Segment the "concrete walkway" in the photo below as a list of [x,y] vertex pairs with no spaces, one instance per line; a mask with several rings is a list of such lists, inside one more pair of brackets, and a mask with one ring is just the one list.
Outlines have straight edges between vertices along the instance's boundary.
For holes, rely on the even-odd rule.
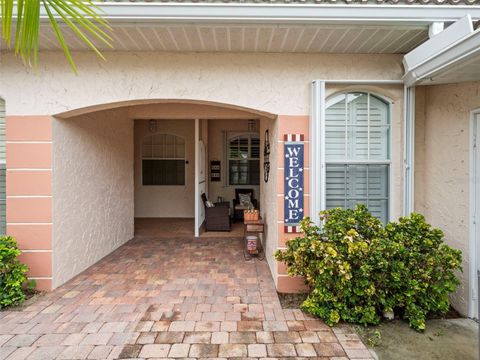
[[191,238],[164,239],[137,237],[68,283],[18,309],[0,312],[0,359],[106,359],[129,358],[149,359],[166,358],[315,358],[325,360],[370,359],[370,354],[358,337],[348,326],[331,329],[322,322],[308,317],[298,310],[286,310],[281,308],[267,262],[245,261],[242,254],[242,242],[240,238],[217,238],[196,240]]

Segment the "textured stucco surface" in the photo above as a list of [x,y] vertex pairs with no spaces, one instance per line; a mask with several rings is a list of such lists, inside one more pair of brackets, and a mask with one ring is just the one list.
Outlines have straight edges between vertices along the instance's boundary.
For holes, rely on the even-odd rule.
[[[259,186],[230,186],[227,181],[228,165],[228,158],[226,163],[224,155],[227,150],[227,144],[225,144],[224,133],[244,133],[248,132],[248,120],[242,119],[225,119],[221,120],[208,120],[208,132],[210,141],[208,149],[208,156],[209,160],[221,160],[221,182],[215,182],[209,181],[209,197],[215,202],[218,196],[222,196],[224,200],[231,202],[235,195],[235,188],[250,188],[254,189],[254,197],[260,202],[259,194],[260,188]],[[259,121],[257,121],[256,129],[259,130]]]
[[458,274],[462,284],[452,298],[453,305],[464,316],[467,312],[469,289],[469,172],[470,131],[470,111],[480,107],[480,82],[471,83],[431,86],[421,90],[417,96],[417,109],[424,109],[423,114],[417,110],[416,129],[417,133],[416,150],[416,200],[417,211],[423,212],[430,223],[444,231],[446,242],[453,247],[461,250],[463,254],[463,273]]
[[[148,120],[135,120],[135,217],[173,217],[190,218],[194,217],[195,166],[194,140],[195,134],[195,120],[157,120],[157,132],[150,132],[148,126]],[[155,133],[164,133],[171,134],[182,137],[185,141],[185,160],[189,162],[185,166],[185,185],[179,186],[142,186],[142,142],[145,137]]]
[[[265,248],[266,259],[276,285],[277,285],[277,262],[274,257],[274,252],[277,250],[278,244],[277,207],[277,179],[276,160],[278,156],[278,120],[265,119],[260,121],[261,154],[260,175],[260,203],[264,205],[261,208],[261,215],[265,223],[263,238],[263,245]],[[264,167],[263,169],[264,156],[263,152],[265,141],[265,130],[269,129],[270,155],[270,166],[269,179],[266,184],[264,180]]]
[[60,52],[41,52],[38,70],[26,69],[19,59],[10,54],[2,54],[0,61],[0,95],[7,103],[7,114],[48,114],[55,114],[81,107],[111,102],[138,99],[195,99],[222,102],[285,115],[302,115],[310,113],[310,84],[313,79],[400,79],[403,73],[401,55],[333,54],[301,54],[155,53],[151,52],[131,53],[118,52],[106,54],[108,61],[104,63],[89,52],[74,53],[75,61],[79,69],[79,76],[74,75]]
[[67,120],[53,119],[53,287],[57,287],[85,269],[133,237],[134,228],[133,185],[133,121],[127,118],[125,112],[113,110]]

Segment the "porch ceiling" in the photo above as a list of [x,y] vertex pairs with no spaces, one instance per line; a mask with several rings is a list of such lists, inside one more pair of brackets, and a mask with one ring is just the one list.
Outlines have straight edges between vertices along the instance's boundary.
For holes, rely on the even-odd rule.
[[[389,26],[385,25],[328,25],[312,24],[304,25],[256,24],[178,23],[117,23],[113,24],[114,51],[217,52],[276,52],[327,53],[406,53],[423,42],[428,38],[428,28],[422,25]],[[60,50],[55,34],[49,26],[45,24],[41,26],[40,50]],[[71,49],[80,51],[89,49],[66,28],[64,34]],[[98,44],[103,51],[110,48]]]

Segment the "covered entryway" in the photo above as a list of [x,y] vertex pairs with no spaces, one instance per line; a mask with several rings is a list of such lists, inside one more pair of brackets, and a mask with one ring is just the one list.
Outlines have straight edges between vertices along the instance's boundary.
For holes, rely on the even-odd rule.
[[[175,238],[188,238],[203,233],[204,205],[200,196],[205,193],[213,203],[221,198],[230,203],[237,188],[252,188],[258,203],[262,203],[260,187],[260,134],[266,123],[274,121],[276,115],[230,105],[198,101],[170,100],[143,100],[108,104],[75,110],[57,115],[53,121],[54,137],[52,150],[54,159],[53,200],[53,287],[59,286],[132,238],[135,234],[164,239],[169,236],[158,236],[161,232]],[[212,181],[209,170],[210,160],[219,161],[222,167],[221,182]],[[239,160],[226,154],[231,144],[237,144],[239,156],[250,155]],[[219,236],[238,236],[242,229],[237,225],[232,231]],[[240,161],[246,161],[250,167],[243,173],[238,171]],[[258,173],[256,182],[244,181],[252,171]],[[270,181],[270,196],[276,200],[274,189],[275,183]],[[247,139],[247,153],[243,148],[243,139]]]

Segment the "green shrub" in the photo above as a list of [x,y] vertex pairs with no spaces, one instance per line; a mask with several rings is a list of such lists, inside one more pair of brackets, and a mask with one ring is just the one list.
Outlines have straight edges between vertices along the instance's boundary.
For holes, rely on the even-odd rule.
[[332,325],[341,320],[362,324],[376,324],[380,321],[382,312],[394,310],[403,314],[413,328],[423,331],[426,314],[433,312],[445,312],[449,309],[448,294],[456,289],[458,282],[452,270],[460,269],[461,256],[459,251],[452,249],[442,243],[443,234],[440,230],[431,228],[425,221],[422,215],[416,214],[400,219],[398,223],[391,223],[384,227],[380,221],[369,213],[365,206],[360,205],[353,209],[334,209],[322,212],[321,216],[324,222],[322,228],[313,225],[307,217],[301,224],[304,235],[288,242],[286,251],[276,253],[277,260],[286,262],[289,275],[302,275],[310,289],[310,294],[302,305],[302,309],[323,319],[327,324]]
[[20,262],[17,258],[20,253],[16,241],[12,237],[6,236],[0,236],[0,308],[21,303],[25,300],[24,285],[27,279],[26,274],[28,267]]
[[454,273],[455,270],[461,270],[461,251],[453,249],[443,243],[444,234],[441,230],[431,227],[425,220],[424,215],[414,213],[407,217],[400,218],[398,222],[391,222],[385,227],[387,236],[379,245],[379,251],[382,255],[381,267],[384,267],[385,279],[381,302],[385,309],[400,309],[413,328],[420,330],[425,330],[425,319],[428,314],[435,313],[444,313],[449,310],[450,304],[448,296],[460,284]]

